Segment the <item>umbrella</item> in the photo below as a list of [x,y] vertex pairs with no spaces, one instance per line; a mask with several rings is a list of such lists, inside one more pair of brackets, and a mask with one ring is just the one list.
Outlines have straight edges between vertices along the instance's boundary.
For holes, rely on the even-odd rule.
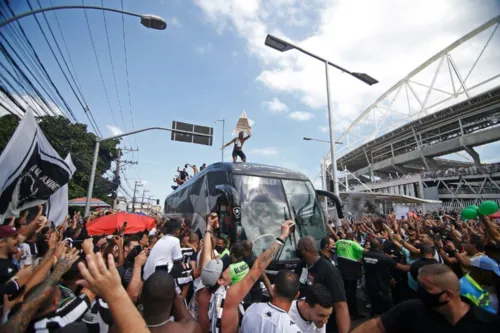
[[132,234],[144,231],[145,230],[151,230],[156,224],[156,220],[146,216],[135,214],[120,212],[121,213],[112,214],[98,218],[89,222],[86,226],[89,235],[92,236],[105,234],[108,235],[113,234],[117,229],[117,228],[122,226],[125,221],[128,223],[125,229],[125,234]]
[[[71,207],[85,207],[86,201],[86,197],[81,197],[83,198],[78,198],[70,200],[68,205]],[[105,202],[101,200],[96,198],[92,198],[91,201],[91,205],[89,205],[93,208],[103,207],[110,208],[111,206]]]

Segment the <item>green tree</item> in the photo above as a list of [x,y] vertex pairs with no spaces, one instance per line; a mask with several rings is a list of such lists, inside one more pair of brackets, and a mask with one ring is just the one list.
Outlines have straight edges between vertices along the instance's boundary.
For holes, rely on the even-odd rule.
[[[70,152],[76,171],[72,179],[69,183],[69,198],[84,197],[87,191],[95,144],[95,134],[87,132],[87,125],[78,123],[74,124],[64,117],[43,116],[39,118],[39,125],[47,139],[63,159]],[[111,167],[111,163],[118,157],[118,149],[115,147],[120,143],[119,139],[106,141],[101,143],[100,148],[93,193],[93,197],[98,198],[111,204],[118,187],[118,181],[106,180],[103,176]],[[12,115],[6,115],[0,118],[0,153],[2,152],[15,131],[20,120],[16,117]]]

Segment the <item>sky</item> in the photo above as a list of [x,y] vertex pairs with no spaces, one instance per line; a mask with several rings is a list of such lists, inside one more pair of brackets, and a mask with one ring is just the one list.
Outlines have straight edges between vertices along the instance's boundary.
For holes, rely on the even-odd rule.
[[[500,13],[500,2],[451,0],[434,1],[358,0],[155,0],[141,1],[123,0],[123,6],[126,11],[162,16],[169,26],[163,31],[147,29],[140,24],[138,18],[125,16],[122,28],[122,14],[106,13],[106,30],[102,11],[87,10],[94,45],[91,40],[83,10],[74,9],[47,13],[47,17],[79,84],[83,95],[103,135],[107,136],[150,126],[170,127],[173,120],[214,127],[214,145],[210,147],[171,141],[169,132],[157,131],[146,132],[122,139],[120,147],[140,150],[124,154],[124,159],[139,162],[122,173],[123,186],[131,196],[135,181],[141,181],[147,197],[159,198],[162,203],[170,191],[176,169],[187,163],[198,165],[220,161],[222,140],[228,141],[243,110],[253,122],[253,136],[243,147],[249,161],[286,167],[303,172],[319,187],[320,161],[328,150],[328,144],[302,140],[305,136],[329,141],[324,64],[296,51],[281,53],[264,45],[266,35],[271,34],[294,43],[354,72],[365,72],[381,82],[371,87],[330,67],[330,86],[336,138],[376,99],[420,64],[456,40]],[[52,78],[80,122],[89,123],[57,64],[33,17],[27,17],[20,21]],[[500,71],[500,33],[496,33],[470,78],[470,82]],[[491,28],[451,54],[465,77],[491,33]],[[496,152],[500,145],[494,143],[478,148],[484,162],[500,161]],[[365,138],[373,134],[373,123],[367,118],[356,127],[356,135]],[[81,4],[78,0],[40,0],[41,6]],[[29,10],[25,1],[11,1],[16,14]],[[121,9],[121,0],[105,0],[104,6]],[[423,71],[419,80],[429,81],[433,73]],[[85,5],[101,6],[101,0],[84,0]],[[224,118],[227,122],[223,134],[221,124],[213,121]],[[225,150],[225,160],[230,160],[231,148]],[[48,33],[43,17],[38,15],[44,30]],[[395,107],[404,109],[404,102],[396,102]],[[354,146],[346,141],[344,150]],[[496,79],[488,88],[500,84]]]

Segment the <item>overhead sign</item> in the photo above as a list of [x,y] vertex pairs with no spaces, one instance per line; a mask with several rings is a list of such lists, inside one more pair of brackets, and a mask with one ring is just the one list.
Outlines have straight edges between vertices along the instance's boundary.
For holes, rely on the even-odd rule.
[[[171,140],[176,141],[192,143],[205,145],[212,146],[213,134],[213,128],[211,127],[202,126],[186,123],[176,121],[172,121],[172,129],[174,130],[171,134]],[[197,133],[195,134],[190,134],[176,132],[175,130],[179,130],[184,132]],[[196,134],[202,134],[204,136],[196,135]]]

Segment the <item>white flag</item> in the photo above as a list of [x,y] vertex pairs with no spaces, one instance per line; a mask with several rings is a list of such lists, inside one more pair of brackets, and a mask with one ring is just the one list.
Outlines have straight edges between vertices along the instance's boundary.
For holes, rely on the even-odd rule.
[[68,182],[72,174],[71,168],[57,153],[45,137],[37,123],[32,111],[28,109],[14,134],[0,156],[0,223],[12,216],[18,216],[21,211],[44,203],[58,190]]
[[253,121],[247,118],[246,112],[244,111],[243,111],[239,119],[235,129],[233,131],[232,135],[234,136],[239,134],[239,132],[245,132],[250,135],[250,130],[253,125]]
[[[61,188],[51,195],[49,199],[45,205],[45,215],[49,221],[53,222],[55,226],[59,226],[64,222],[65,218],[68,214],[68,183],[61,187]],[[70,167],[71,177],[76,169],[72,161],[70,153],[65,160],[66,164]]]

